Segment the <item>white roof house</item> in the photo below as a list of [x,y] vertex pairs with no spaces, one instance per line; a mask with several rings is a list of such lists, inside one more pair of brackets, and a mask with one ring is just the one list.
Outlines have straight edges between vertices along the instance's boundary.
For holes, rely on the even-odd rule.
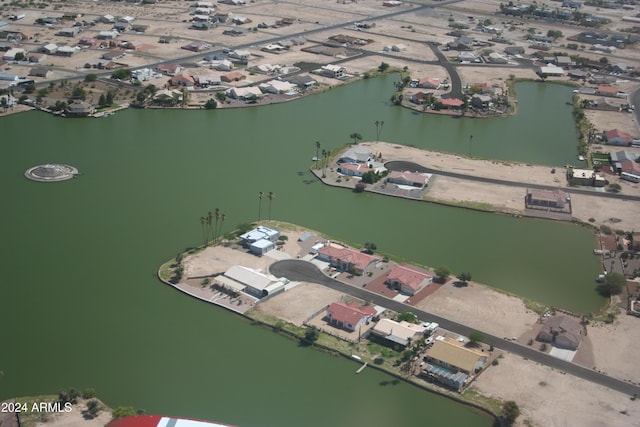
[[210,61],[209,66],[210,64],[210,68],[215,69],[219,71],[231,71],[234,67],[233,63],[230,61],[226,59],[222,60],[218,60]]
[[288,82],[276,80],[273,80],[266,83],[259,84],[259,87],[267,92],[272,93],[286,93],[291,91],[296,90],[297,86],[294,84]]
[[410,341],[413,341],[422,337],[426,329],[423,325],[414,324],[404,321],[399,322],[389,319],[383,318],[372,328],[371,333],[403,346],[408,345]]
[[253,97],[254,95],[259,97],[263,95],[262,91],[257,87],[242,87],[238,88],[235,87],[228,89],[225,93],[229,96],[235,99],[245,99]]
[[26,50],[21,48],[11,48],[3,54],[3,59],[6,60],[14,60],[16,55],[21,53],[22,55],[26,55]]
[[58,47],[57,44],[51,43],[45,45],[40,49],[44,52],[49,54],[53,54],[57,52]]
[[540,67],[540,74],[544,76],[562,76],[566,73],[565,72],[562,68],[555,66],[551,64],[546,65],[548,66],[544,66]]
[[258,227],[243,234],[239,236],[244,242],[248,243],[252,243],[258,240],[265,239],[272,241],[277,240],[280,235],[280,231],[263,226],[258,226]]
[[246,286],[245,291],[257,297],[264,297],[277,290],[283,289],[285,284],[273,276],[263,274],[259,272],[243,266],[235,265],[227,270],[224,274],[224,276]]

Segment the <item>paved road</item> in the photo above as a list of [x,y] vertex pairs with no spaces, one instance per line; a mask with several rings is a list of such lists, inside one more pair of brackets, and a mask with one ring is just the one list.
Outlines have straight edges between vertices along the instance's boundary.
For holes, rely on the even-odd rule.
[[[468,335],[472,328],[446,319],[433,314],[368,291],[362,288],[352,286],[328,277],[323,273],[312,263],[300,260],[283,260],[271,265],[270,272],[277,277],[285,277],[291,280],[320,284],[335,290],[392,310],[398,312],[411,311],[421,319],[427,321],[435,321],[443,328],[462,335]],[[630,396],[636,393],[640,394],[640,387],[599,373],[578,365],[558,359],[527,346],[480,331],[484,336],[485,343],[541,364],[609,388]]]
[[[561,187],[525,183],[475,176],[429,168],[412,162],[402,161],[390,161],[385,164],[386,168],[393,171],[400,171],[407,170],[434,174],[456,178],[470,180],[487,183],[494,184],[518,187],[554,190]],[[636,201],[640,201],[640,196],[627,195],[618,193],[598,192],[593,190],[571,187],[567,191],[574,194],[579,194],[617,199]]]

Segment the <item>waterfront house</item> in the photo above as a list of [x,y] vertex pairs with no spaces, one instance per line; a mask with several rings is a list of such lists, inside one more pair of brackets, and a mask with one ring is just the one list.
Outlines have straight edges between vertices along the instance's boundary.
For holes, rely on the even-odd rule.
[[435,89],[439,89],[441,85],[441,81],[439,79],[430,77],[425,77],[427,78],[420,79],[418,83],[419,88]]
[[286,80],[293,84],[295,84],[298,88],[303,89],[305,89],[318,83],[317,82],[317,81],[310,76],[304,75],[294,75],[296,76],[291,76],[286,78]]
[[391,171],[387,177],[387,181],[394,184],[401,185],[410,186],[420,188],[426,186],[432,174],[415,172],[403,171]]
[[420,105],[424,104],[428,102],[428,99],[433,97],[433,93],[418,92],[411,95],[410,100],[412,103]]
[[79,100],[75,100],[68,104],[65,110],[65,113],[70,116],[87,116],[93,113],[96,109],[90,103],[83,101]]
[[353,176],[362,177],[366,173],[373,171],[373,168],[369,167],[369,165],[364,163],[342,163],[337,169],[338,173],[348,176]]
[[[258,271],[239,265],[233,265],[224,274],[224,278],[229,279],[237,284],[235,286],[228,280],[222,279],[221,284],[236,290],[240,288],[245,292],[258,298],[262,298],[267,296],[276,294],[284,290],[285,282],[278,279],[271,275],[266,275]],[[219,281],[219,276],[214,280]]]
[[543,78],[550,77],[560,77],[564,76],[565,72],[563,68],[559,67],[556,66],[552,64],[548,64],[547,66],[543,66],[539,68],[538,73],[539,76]]
[[618,129],[612,129],[604,132],[604,139],[606,144],[609,145],[628,146],[632,144],[633,138],[628,134]]
[[461,108],[464,104],[464,103],[461,99],[455,98],[443,98],[439,100],[441,104],[443,109],[451,109],[456,110]]
[[357,145],[350,148],[345,152],[341,156],[338,160],[338,163],[366,163],[372,161],[374,157],[374,155],[364,147]]
[[356,301],[349,304],[338,302],[333,302],[327,309],[327,315],[326,317],[329,324],[335,327],[344,329],[351,332],[358,330],[372,319],[376,312],[375,308],[372,306],[360,306]]
[[536,339],[541,342],[550,343],[556,347],[571,350],[577,350],[585,334],[584,327],[575,319],[564,315],[559,316],[554,316],[546,320]]
[[464,347],[463,343],[452,339],[439,336],[435,339],[431,348],[428,349],[425,358],[427,363],[423,369],[422,375],[453,389],[460,392],[464,387],[475,375],[484,369],[487,359],[486,355],[478,351]]
[[571,213],[571,198],[567,193],[559,189],[550,190],[546,189],[536,189],[528,188],[525,198],[525,208],[532,209],[539,209],[551,211],[567,212]]
[[385,283],[404,294],[409,295],[414,295],[432,283],[433,279],[433,274],[413,266],[402,264],[396,264],[390,271],[385,279]]
[[228,97],[235,99],[248,100],[263,96],[262,91],[257,87],[239,87],[241,88],[232,87],[225,92]]
[[348,247],[339,247],[332,244],[319,249],[317,259],[328,262],[330,265],[338,270],[349,272],[356,275],[361,275],[367,271],[374,264],[380,260],[380,258],[359,251]]
[[617,102],[612,101],[610,98],[605,98],[603,97],[590,101],[586,108],[599,110],[606,111],[620,111],[622,107],[622,104]]
[[296,90],[296,85],[288,82],[277,80],[272,80],[270,81],[259,85],[260,89],[266,92],[276,94],[289,93]]
[[426,329],[424,326],[404,321],[398,322],[386,318],[384,318],[379,320],[371,330],[371,334],[382,339],[387,341],[392,345],[398,345],[405,347],[424,336]]
[[474,107],[482,109],[489,107],[492,102],[492,97],[488,95],[476,94],[474,94],[471,98],[471,103]]
[[330,64],[322,66],[320,70],[320,74],[327,77],[338,79],[344,78],[346,72],[346,68],[338,65]]

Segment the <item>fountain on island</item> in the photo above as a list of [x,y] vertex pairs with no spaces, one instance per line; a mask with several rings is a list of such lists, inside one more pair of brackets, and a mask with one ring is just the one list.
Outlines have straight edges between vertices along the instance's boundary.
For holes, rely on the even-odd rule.
[[45,164],[41,165],[35,166],[26,170],[24,174],[26,178],[34,181],[45,182],[55,182],[68,180],[79,174],[78,170],[72,166],[61,164]]

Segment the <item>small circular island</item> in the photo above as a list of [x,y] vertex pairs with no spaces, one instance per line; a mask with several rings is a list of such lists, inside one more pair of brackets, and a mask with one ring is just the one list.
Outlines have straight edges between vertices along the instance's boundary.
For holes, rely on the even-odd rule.
[[34,181],[43,182],[57,182],[71,179],[80,173],[77,169],[71,166],[62,164],[45,164],[41,165],[35,166],[26,170],[24,174],[26,178]]

